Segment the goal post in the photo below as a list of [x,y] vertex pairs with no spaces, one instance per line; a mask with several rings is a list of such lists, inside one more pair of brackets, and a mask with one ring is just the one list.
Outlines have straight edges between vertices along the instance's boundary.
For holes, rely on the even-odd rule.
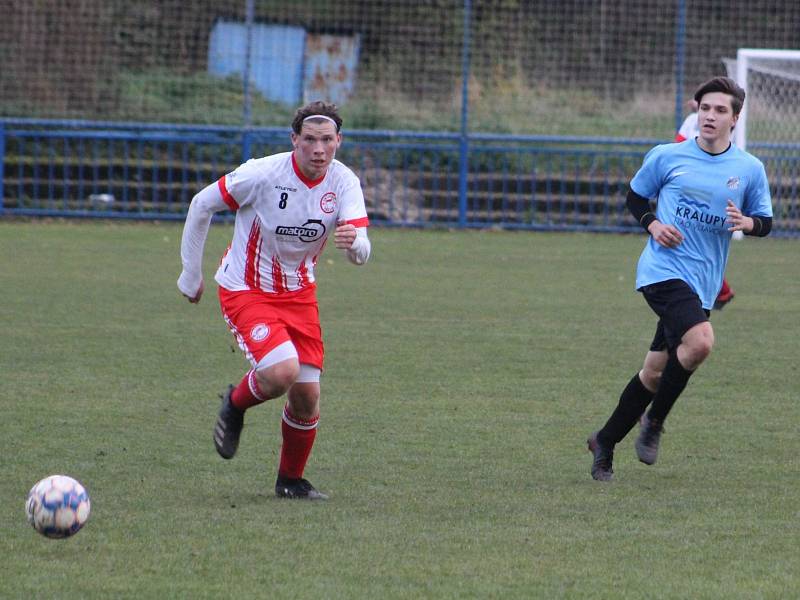
[[796,193],[800,182],[800,85],[800,49],[766,49],[740,48],[735,59],[722,59],[728,72],[746,92],[746,99],[734,131],[734,142],[740,147],[755,155],[764,163],[770,183],[774,212],[785,228],[796,231],[800,222],[800,204]]
[[734,141],[743,150],[752,142],[777,143],[796,143],[800,138],[800,112],[797,107],[800,96],[800,50],[739,48],[735,61],[725,60],[728,72],[746,92],[746,99],[734,132]]

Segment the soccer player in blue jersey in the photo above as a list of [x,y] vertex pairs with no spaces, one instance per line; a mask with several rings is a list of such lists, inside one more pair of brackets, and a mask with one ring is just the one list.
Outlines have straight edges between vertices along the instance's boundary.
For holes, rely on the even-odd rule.
[[[655,463],[665,419],[694,372],[711,353],[715,336],[708,318],[722,281],[733,231],[761,237],[769,233],[772,223],[771,197],[763,163],[731,143],[731,135],[743,105],[746,93],[731,78],[717,77],[702,84],[694,96],[699,106],[698,116],[699,134],[695,139],[657,146],[648,152],[641,167],[632,180],[627,198],[628,209],[650,235],[637,266],[636,288],[659,318],[654,337],[641,370],[634,375],[622,393],[617,406],[604,426],[588,438],[588,449],[594,455],[590,473],[595,480],[611,481],[614,448],[640,420],[641,428],[635,446],[638,459],[649,466]],[[657,199],[655,215],[650,208],[650,199]]]
[[[699,105],[695,99],[691,99],[688,105],[691,111],[682,124],[673,141],[680,142],[689,139],[693,139],[697,137],[699,133],[698,118],[697,110]],[[714,309],[720,310],[734,298],[735,294],[724,276],[721,287],[714,304]]]

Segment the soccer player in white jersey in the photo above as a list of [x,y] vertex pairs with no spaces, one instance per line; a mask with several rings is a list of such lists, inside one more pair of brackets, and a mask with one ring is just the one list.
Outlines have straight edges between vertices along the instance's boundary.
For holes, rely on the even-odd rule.
[[[698,116],[698,104],[695,99],[691,99],[688,104],[690,109],[690,113],[684,120],[675,137],[676,142],[695,139],[699,135]],[[729,284],[726,277],[723,277],[721,288],[714,303],[714,309],[720,310],[734,298],[735,293]]]
[[342,250],[352,264],[363,265],[370,256],[371,246],[367,234],[368,220],[360,181],[352,171],[334,157],[342,139],[340,131],[342,122],[335,105],[315,101],[297,110],[292,123],[292,151],[250,160],[196,194],[190,205],[182,235],[181,253],[183,268],[177,288],[192,303],[199,302],[203,293],[202,255],[213,213],[228,209],[236,213],[232,242],[222,259],[215,277],[223,316],[252,366],[237,385],[226,390],[213,433],[214,444],[221,457],[231,459],[237,450],[246,410],[267,400],[288,395],[282,415],[282,443],[275,491],[282,498],[327,499],[302,476],[314,442],[319,418],[320,383],[324,354],[315,288],[315,265],[331,232],[335,247]]
[[689,113],[682,123],[675,137],[675,142],[681,142],[689,139],[693,139],[699,135],[698,118],[697,112],[698,108],[697,102],[692,98],[687,104],[691,112]]
[[[634,446],[639,460],[648,465],[655,464],[665,419],[693,373],[709,355],[714,343],[714,333],[708,318],[723,279],[732,234],[736,231],[755,236],[767,236],[772,224],[771,198],[763,163],[731,143],[731,134],[743,105],[745,93],[732,79],[718,77],[705,82],[697,91],[699,135],[694,139],[657,146],[647,154],[641,167],[632,180],[627,198],[628,208],[650,235],[637,266],[636,288],[659,318],[655,334],[641,370],[635,374],[622,393],[618,405],[604,426],[588,438],[588,446],[593,458],[591,473],[595,480],[611,481],[614,448],[641,419],[641,429]],[[657,198],[656,214],[650,213],[649,198]]]

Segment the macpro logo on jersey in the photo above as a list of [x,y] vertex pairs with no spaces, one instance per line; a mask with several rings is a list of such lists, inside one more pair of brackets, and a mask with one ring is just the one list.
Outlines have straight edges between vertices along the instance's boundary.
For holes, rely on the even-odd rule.
[[311,219],[301,226],[282,226],[280,225],[276,227],[276,235],[291,238],[296,238],[303,242],[313,242],[320,239],[324,236],[326,229],[321,220]]

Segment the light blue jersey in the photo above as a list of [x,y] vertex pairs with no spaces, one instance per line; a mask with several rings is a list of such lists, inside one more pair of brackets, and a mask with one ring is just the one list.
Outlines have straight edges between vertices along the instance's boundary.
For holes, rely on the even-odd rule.
[[673,249],[662,247],[650,237],[638,262],[636,288],[671,279],[682,279],[698,294],[704,308],[711,310],[722,283],[732,235],[726,222],[726,208],[728,198],[747,216],[772,217],[771,197],[763,164],[756,158],[733,145],[726,151],[717,155],[708,154],[699,147],[695,138],[683,142],[659,145],[648,152],[641,167],[629,185],[635,193],[646,198],[657,198],[656,216],[660,222],[675,226],[684,236],[683,242]]

